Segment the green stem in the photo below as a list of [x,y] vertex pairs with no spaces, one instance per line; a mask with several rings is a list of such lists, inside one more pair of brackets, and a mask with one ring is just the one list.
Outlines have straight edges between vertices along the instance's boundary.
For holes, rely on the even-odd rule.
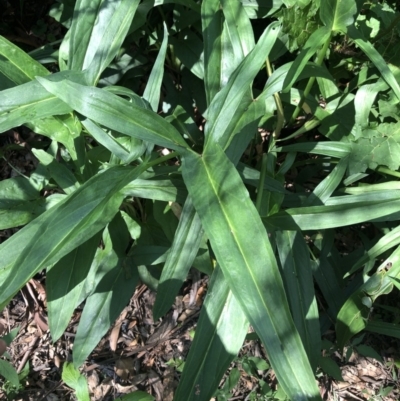
[[260,178],[257,191],[256,206],[257,211],[260,212],[262,200],[264,189],[264,183],[266,178],[267,168],[268,162],[267,164],[268,159],[267,154],[264,153],[262,157],[262,163],[261,167]]
[[152,167],[156,165],[160,164],[168,160],[178,156],[180,154],[177,152],[172,152],[167,155],[156,159],[148,163],[147,167]]
[[[282,129],[284,125],[284,115],[283,106],[280,97],[278,93],[274,93],[273,96],[276,104],[277,112],[277,121],[276,126],[273,133],[273,138],[278,139],[280,135]],[[266,68],[268,76],[269,78],[272,74],[272,70],[269,58],[267,58],[266,61]]]
[[377,171],[385,174],[400,178],[400,172],[397,172],[381,166],[377,168]]
[[[306,98],[310,92],[316,78],[314,77],[310,77],[310,78],[305,89],[301,98],[293,114],[289,123],[289,126],[293,125],[293,124],[297,118],[301,110]],[[320,51],[317,58],[316,63],[319,67],[321,65],[324,59],[330,43],[331,36],[329,36],[323,47]]]

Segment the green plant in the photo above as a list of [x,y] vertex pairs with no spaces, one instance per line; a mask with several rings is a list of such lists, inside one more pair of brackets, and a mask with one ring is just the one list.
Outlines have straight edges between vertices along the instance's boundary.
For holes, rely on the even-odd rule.
[[[362,329],[371,329],[370,310],[377,297],[389,293],[399,276],[399,202],[400,126],[397,118],[400,95],[399,70],[395,63],[387,64],[382,49],[394,27],[381,2],[368,2],[368,15],[360,2],[353,0],[311,0],[279,2],[210,0],[196,1],[77,0],[72,16],[67,8],[52,11],[70,29],[58,49],[58,72],[52,73],[17,47],[0,36],[1,132],[24,124],[45,139],[32,150],[39,163],[32,176],[11,178],[0,183],[1,229],[26,225],[0,246],[0,305],[4,307],[22,286],[37,273],[45,268],[50,329],[54,342],[62,335],[76,306],[86,301],[74,343],[73,362],[75,369],[82,364],[131,297],[139,278],[158,292],[153,314],[156,320],[167,312],[192,266],[212,276],[192,346],[175,395],[175,400],[208,400],[216,390],[225,371],[236,356],[251,324],[263,343],[280,385],[275,399],[321,400],[314,374],[320,360],[321,333],[334,321],[339,350]],[[342,252],[334,237],[349,225],[354,226],[361,246],[352,252]],[[295,42],[289,26],[299,11],[303,18],[312,18],[308,34]],[[318,311],[314,288],[314,278],[328,307]],[[379,28],[367,29],[370,18],[386,22]],[[374,239],[368,238],[368,226],[379,232]],[[385,3],[394,19],[399,11]],[[258,127],[271,131],[267,140]],[[337,52],[345,55],[336,68]],[[162,264],[161,274],[151,275]],[[44,188],[50,196],[40,196]],[[165,118],[156,113],[162,108]]]
[[[20,373],[18,373],[11,363],[6,360],[0,359],[0,376],[5,379],[1,384],[1,388],[9,400],[13,400],[20,391],[24,389],[24,380],[28,375],[30,371],[29,362],[26,363]],[[10,359],[10,355],[6,352],[6,348],[17,335],[19,331],[19,328],[15,328],[11,332],[0,339],[1,345],[1,350],[0,354],[4,356],[8,359]]]

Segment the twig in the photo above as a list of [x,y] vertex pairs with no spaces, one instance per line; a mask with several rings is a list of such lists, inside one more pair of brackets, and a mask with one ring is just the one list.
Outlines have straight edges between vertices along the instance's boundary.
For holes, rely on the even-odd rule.
[[30,343],[28,348],[19,364],[17,371],[18,375],[20,373],[25,365],[25,364],[32,352],[34,348],[39,340],[39,337],[36,337],[35,335],[35,337]]

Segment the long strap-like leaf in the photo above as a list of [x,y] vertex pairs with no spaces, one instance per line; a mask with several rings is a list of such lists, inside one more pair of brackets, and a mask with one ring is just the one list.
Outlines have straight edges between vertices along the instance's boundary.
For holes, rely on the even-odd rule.
[[285,391],[292,400],[320,400],[319,393],[310,364],[304,350],[301,340],[292,320],[282,281],[267,234],[256,209],[236,170],[218,145],[214,144],[207,148],[202,156],[195,154],[187,154],[184,158],[183,175],[204,228],[229,286],[249,321],[263,341],[279,381]]

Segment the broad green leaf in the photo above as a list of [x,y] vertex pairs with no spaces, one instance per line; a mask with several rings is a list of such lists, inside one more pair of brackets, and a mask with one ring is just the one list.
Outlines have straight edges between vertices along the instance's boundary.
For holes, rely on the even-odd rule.
[[97,234],[73,250],[62,258],[52,267],[47,269],[46,280],[46,289],[48,312],[49,326],[53,342],[56,342],[64,332],[68,325],[73,314],[74,309],[79,305],[80,295],[84,286],[87,275],[92,264],[95,253],[100,241],[100,235]]
[[336,362],[329,356],[325,356],[327,357],[321,357],[319,360],[319,364],[324,373],[325,373],[334,379],[338,381],[344,381],[340,368]]
[[69,362],[65,362],[63,366],[62,376],[62,380],[70,387],[75,390],[78,401],[90,401],[88,385],[86,378],[82,375],[80,373],[73,365],[73,364]]
[[106,255],[99,268],[98,275],[99,282],[93,292],[87,299],[81,317],[74,342],[73,355],[74,366],[78,367],[83,364],[86,358],[106,333],[129,301],[133,294],[139,277],[136,266],[128,265],[125,253],[125,251],[129,243],[130,237],[125,223],[120,214],[117,214],[107,227],[106,234],[103,238],[105,246],[103,251]]
[[190,268],[198,252],[203,236],[203,232],[200,220],[194,208],[191,198],[188,197],[183,208],[179,223],[173,239],[172,245],[163,269],[159,282],[157,295],[153,310],[154,320],[158,320],[162,316],[170,309],[181,286],[186,278]]
[[[295,52],[297,49],[302,48],[311,34],[321,26],[317,13],[320,5],[320,1],[312,1],[309,5],[303,8],[299,8],[298,6],[287,8],[281,8],[276,15],[282,23],[282,39],[284,42],[283,46],[291,52]],[[276,2],[272,1],[274,7]]]
[[358,12],[356,0],[325,0],[321,1],[320,10],[320,17],[322,21],[331,31],[335,32],[339,31],[343,33],[347,33],[347,27],[354,23],[357,12]]
[[218,143],[224,149],[229,141],[231,132],[227,131],[227,127],[232,123],[232,119],[240,119],[241,115],[238,111],[243,97],[249,89],[251,83],[259,71],[274,43],[280,31],[279,24],[275,22],[269,25],[262,35],[254,48],[240,64],[230,78],[228,83],[214,98],[207,111],[207,122],[205,127],[206,143],[210,141],[214,143]]
[[94,121],[121,133],[173,149],[186,149],[188,145],[176,130],[161,117],[149,110],[144,109],[104,90],[97,88],[80,85],[67,80],[55,83],[39,77],[40,82],[47,90],[67,103],[75,110]]
[[3,274],[0,289],[0,305],[4,306],[8,301],[32,276],[45,267],[54,263],[98,232],[111,220],[118,210],[123,198],[118,192],[126,185],[142,173],[146,166],[140,166],[136,168],[124,167],[114,167],[92,178],[49,210],[45,212],[0,245],[0,252],[2,256],[0,264]]
[[348,34],[351,39],[355,42],[371,61],[379,71],[386,82],[391,88],[394,92],[398,99],[400,100],[400,87],[397,81],[392,72],[389,68],[387,64],[379,52],[375,49],[373,45],[364,38],[360,31],[358,31],[354,26],[350,26],[348,30]]
[[5,229],[25,225],[38,216],[46,210],[46,200],[40,196],[39,192],[33,186],[28,179],[21,177],[14,177],[0,182],[0,229]]
[[37,76],[44,76],[50,74],[48,70],[32,58],[24,51],[10,42],[0,35],[0,72],[16,85],[20,85],[32,80]]
[[75,6],[74,15],[70,29],[68,65],[70,70],[75,70],[79,71],[88,69],[88,83],[95,84],[99,79],[100,75],[118,53],[128,31],[140,0],[78,0]]
[[292,400],[320,400],[319,392],[307,357],[291,316],[279,271],[268,237],[257,212],[238,174],[217,143],[206,148],[202,156],[191,153],[184,156],[182,173],[197,212],[229,286],[247,318],[265,345],[272,365],[282,387]]
[[168,32],[166,24],[164,22],[164,36],[159,53],[153,67],[149,77],[147,83],[145,90],[143,94],[143,98],[149,102],[153,111],[157,112],[160,98],[161,88],[164,72],[164,65],[167,48],[168,40]]
[[248,322],[237,301],[231,292],[220,267],[216,267],[211,279],[209,288],[205,299],[197,326],[195,336],[188,355],[179,385],[175,394],[175,401],[197,400],[202,401],[209,401],[218,387],[223,376],[230,364],[237,355],[244,341],[248,328]]
[[382,165],[394,170],[398,169],[400,165],[400,123],[383,123],[376,127],[375,129],[371,128],[364,130],[361,137],[352,143],[352,149],[350,153],[349,166],[349,173],[352,174],[360,172],[365,172],[367,168],[374,170],[377,166]]
[[16,369],[7,361],[0,359],[0,376],[1,376],[13,386],[17,388],[19,388],[19,378]]
[[288,299],[294,322],[301,338],[312,367],[315,372],[320,355],[320,346],[321,336],[319,322],[318,311],[314,291],[314,285],[308,248],[302,236],[301,232],[281,231],[276,231],[276,242],[282,268],[282,274]]
[[317,230],[351,225],[380,218],[384,216],[389,216],[399,211],[400,204],[400,200],[380,200],[369,202],[357,203],[348,202],[342,197],[334,197],[339,200],[337,205],[328,206],[318,206],[295,208],[277,213],[264,219],[266,223],[278,229],[293,230]]
[[204,0],[201,5],[202,28],[204,48],[204,81],[207,101],[207,105],[210,105],[212,100],[221,88],[220,86],[222,49],[221,40],[223,25],[223,18],[222,11],[220,8],[220,0]]
[[[48,70],[22,50],[2,37],[0,35],[0,54],[2,57],[0,61],[0,72],[7,76],[14,84],[19,85],[26,83],[32,80],[37,76],[45,76],[50,74]],[[75,130],[70,129],[74,121],[73,117],[69,116],[64,116],[56,117],[52,116],[39,120],[33,120],[29,117],[25,124],[35,132],[45,135],[62,143],[66,146],[70,153],[72,158],[76,159],[74,152],[74,148],[71,142],[71,136],[76,136]],[[23,100],[27,99],[24,95]],[[56,109],[49,108],[52,111]],[[67,130],[67,135],[64,134]]]
[[79,187],[79,183],[76,178],[70,170],[64,165],[56,161],[55,158],[48,153],[43,150],[39,149],[31,149],[36,158],[45,166],[48,171],[50,176],[54,179],[60,188],[67,194],[69,194],[73,192]]
[[321,27],[313,33],[307,41],[302,50],[295,60],[292,64],[286,76],[285,80],[283,84],[283,92],[288,92],[291,88],[294,83],[301,73],[308,61],[323,45],[329,39],[331,34],[330,30],[326,27]]

